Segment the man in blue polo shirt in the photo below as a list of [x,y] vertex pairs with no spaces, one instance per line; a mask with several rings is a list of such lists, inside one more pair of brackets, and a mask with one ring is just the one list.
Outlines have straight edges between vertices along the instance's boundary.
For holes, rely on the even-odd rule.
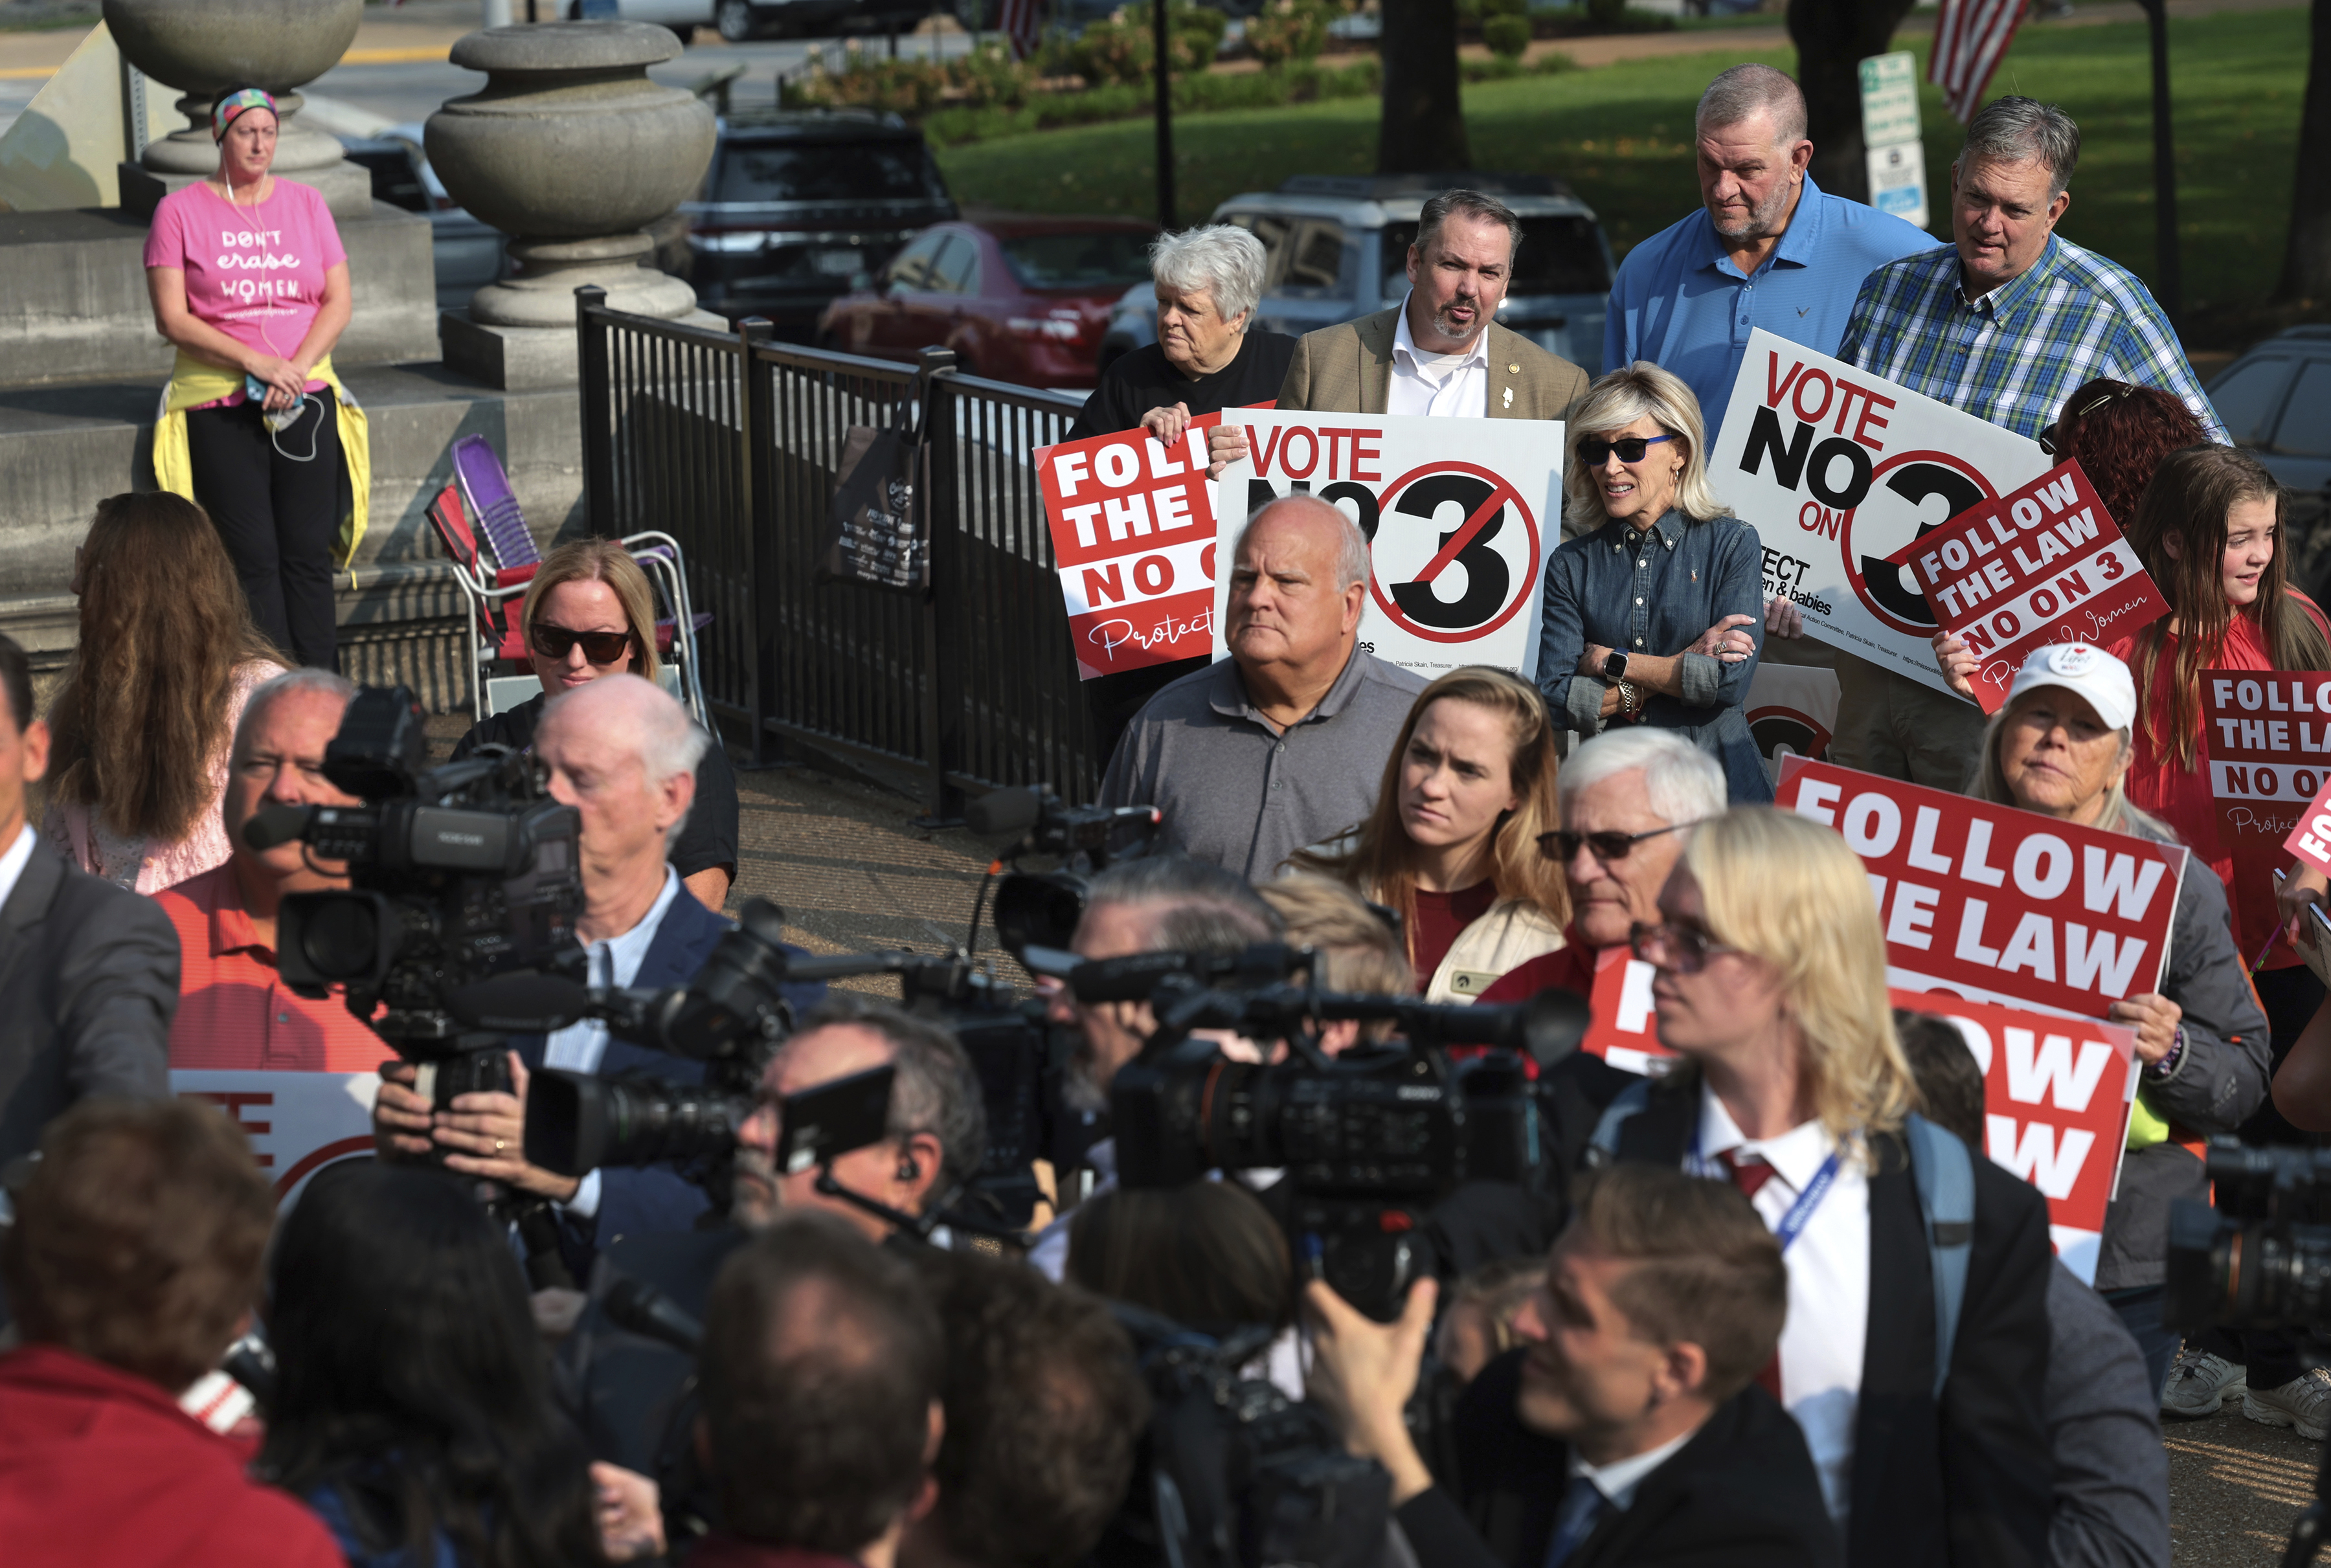
[[1806,173],[1812,151],[1803,94],[1790,76],[1765,65],[1743,63],[1716,77],[1699,101],[1695,120],[1698,175],[1705,207],[1635,247],[1623,262],[1610,293],[1603,364],[1606,370],[1647,359],[1683,379],[1694,391],[1713,447],[1753,328],[1759,328],[1826,355],[1835,355],[1863,279],[1876,267],[1936,244],[1925,232],[1862,204],[1822,193]]

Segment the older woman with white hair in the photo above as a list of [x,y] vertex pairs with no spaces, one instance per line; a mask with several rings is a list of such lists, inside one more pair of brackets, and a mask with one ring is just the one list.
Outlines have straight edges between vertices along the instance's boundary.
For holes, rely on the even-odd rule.
[[1759,648],[1755,631],[1763,619],[1761,543],[1753,527],[1727,514],[1707,482],[1702,419],[1694,394],[1679,378],[1645,361],[1597,379],[1574,411],[1568,424],[1564,530],[1568,538],[1547,559],[1537,679],[1558,726],[1591,737],[1613,725],[1645,724],[1686,734],[1723,765],[1733,803],[1769,802],[1773,793],[1743,712]]
[[[1270,403],[1278,396],[1298,340],[1283,334],[1251,330],[1256,306],[1267,281],[1268,255],[1260,239],[1244,228],[1224,223],[1159,236],[1150,251],[1157,308],[1157,338],[1109,365],[1067,436],[1071,440],[1142,428],[1168,446],[1180,440],[1190,420],[1230,408]],[[1205,667],[1201,656],[1099,676],[1084,684],[1100,755],[1107,756],[1146,701],[1174,680]]]
[[1156,308],[1156,339],[1110,364],[1070,432],[1070,439],[1143,427],[1168,444],[1179,439],[1189,420],[1228,408],[1273,401],[1286,375],[1298,340],[1283,334],[1252,331],[1254,310],[1267,282],[1268,257],[1262,242],[1247,229],[1225,223],[1161,235],[1150,250]]

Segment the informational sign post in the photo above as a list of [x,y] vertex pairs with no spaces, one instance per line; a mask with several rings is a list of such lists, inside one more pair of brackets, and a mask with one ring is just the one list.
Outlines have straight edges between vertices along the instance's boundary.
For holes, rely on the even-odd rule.
[[2116,1191],[2138,1078],[2133,1030],[2095,1020],[2073,1020],[1970,1002],[1961,997],[1896,990],[1894,1006],[1943,1017],[1960,1032],[1983,1071],[1985,1088],[1984,1152],[1992,1160],[2040,1190],[2049,1205],[2051,1236],[2059,1256],[2084,1282],[2094,1284],[2106,1210]]
[[376,1072],[328,1073],[279,1070],[172,1070],[172,1091],[180,1097],[204,1098],[217,1105],[242,1127],[251,1142],[259,1166],[273,1186],[279,1207],[292,1202],[317,1171],[341,1159],[372,1156],[374,1149],[370,1115],[381,1079]]
[[1192,422],[1183,439],[1169,449],[1139,429],[1034,449],[1032,454],[1042,489],[1080,674],[1082,679],[1205,654],[1212,649],[1216,537],[1205,433],[1220,418],[1213,414]]
[[1430,679],[1464,665],[1481,663],[1534,676],[1541,616],[1544,557],[1558,543],[1564,427],[1558,422],[1236,411],[1230,415],[1245,427],[1250,456],[1221,475],[1220,558],[1213,622],[1216,657],[1224,657],[1230,555],[1245,518],[1271,500],[1306,492],[1344,508],[1371,542],[1370,601],[1358,635],[1368,651]]
[[1862,59],[1858,67],[1871,205],[1923,229],[1928,223],[1925,166],[1917,95],[1917,63],[1913,52],[1901,51]]
[[1760,329],[1753,332],[1710,461],[1709,482],[1736,515],[1755,527],[1765,549],[1765,594],[1796,605],[1810,636],[1938,689],[1947,689],[1931,655],[1936,621],[1922,590],[1896,558],[1922,536],[1980,504],[1997,502],[2049,467],[2038,443]]
[[1974,1000],[2100,1019],[2117,1001],[2155,991],[2167,951],[2179,887],[2190,856],[2184,847],[2103,832],[1824,763],[1784,758],[1775,803],[1838,831],[1866,865],[1886,932],[1890,984],[1906,989],[1945,992]]
[[2069,461],[1993,502],[1979,505],[1896,552],[1894,563],[1909,568],[1944,630],[1958,636],[1980,660],[1973,683],[1979,704],[1987,715],[2003,707],[2015,673],[2031,652],[2050,643],[2081,642],[2100,645],[2126,635],[2169,613],[2168,605],[2075,461]]
[[[2237,886],[2259,886],[2284,866],[2291,854],[2320,867],[2326,841],[2307,830],[2323,813],[2317,803],[2331,787],[2331,672],[2308,672],[2206,670],[2201,675],[2206,755],[2223,848],[2232,858]],[[2245,941],[2263,941],[2261,935],[2245,935]]]

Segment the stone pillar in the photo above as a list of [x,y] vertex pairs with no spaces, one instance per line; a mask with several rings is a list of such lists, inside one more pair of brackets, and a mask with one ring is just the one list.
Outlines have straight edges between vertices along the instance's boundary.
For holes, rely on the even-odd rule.
[[441,334],[446,365],[486,384],[506,388],[572,383],[576,377],[574,290],[588,282],[606,289],[609,307],[662,318],[723,327],[722,318],[699,309],[689,285],[644,263],[654,248],[645,230],[696,192],[711,158],[715,131],[714,112],[690,92],[653,83],[645,70],[679,53],[680,43],[666,27],[616,21],[585,21],[489,29],[462,38],[451,52],[452,63],[489,74],[482,91],[447,102],[426,124],[426,149],[432,166],[456,203],[508,235],[518,275],[480,290],[467,310],[443,313]]
[[271,173],[318,188],[337,218],[359,219],[372,215],[371,177],[364,168],[346,159],[337,139],[297,124],[301,100],[294,89],[325,73],[346,53],[362,19],[364,0],[103,0],[103,17],[122,55],[148,77],[183,91],[176,106],[189,124],[146,147],[138,161],[120,166],[123,211],[147,222],[165,195],[216,173],[219,157],[210,131],[210,109],[218,94],[237,86],[257,86],[275,96],[281,109],[281,133]]

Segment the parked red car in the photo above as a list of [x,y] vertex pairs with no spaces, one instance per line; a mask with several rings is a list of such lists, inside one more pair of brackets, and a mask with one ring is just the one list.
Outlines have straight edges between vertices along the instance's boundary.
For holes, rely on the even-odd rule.
[[1099,350],[1111,309],[1128,287],[1149,280],[1147,248],[1158,232],[1153,223],[1122,219],[1004,217],[935,224],[911,241],[868,287],[834,299],[820,320],[820,342],[832,348],[870,356],[910,361],[927,346],[951,347],[970,374],[1033,386],[1089,389],[1097,383]]

